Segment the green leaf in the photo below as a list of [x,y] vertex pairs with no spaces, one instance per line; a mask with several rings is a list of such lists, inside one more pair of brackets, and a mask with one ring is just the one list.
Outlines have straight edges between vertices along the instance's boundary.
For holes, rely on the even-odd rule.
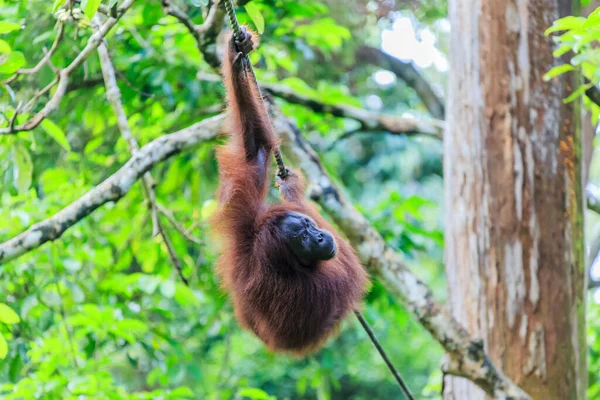
[[97,11],[101,3],[101,0],[83,0],[81,4],[81,7],[84,13],[90,20],[93,18]]
[[0,74],[11,74],[15,72],[24,65],[26,61],[24,55],[20,52],[16,51],[9,54],[4,61],[0,66]]
[[16,142],[13,147],[12,151],[13,163],[13,183],[20,193],[23,193],[27,191],[31,185],[33,165],[29,151],[23,146]]
[[2,21],[0,21],[0,34],[2,34],[21,29],[21,24],[17,23]]
[[12,310],[9,306],[3,303],[0,303],[0,322],[7,324],[15,324],[21,321],[20,320],[20,319],[16,312]]
[[553,78],[557,76],[566,72],[571,71],[575,69],[572,65],[568,64],[565,64],[554,67],[546,73],[543,77],[544,81],[548,81]]
[[62,147],[68,152],[70,152],[71,148],[69,143],[63,130],[57,125],[49,119],[44,119],[41,123],[41,127]]
[[189,287],[183,284],[176,284],[176,290],[174,294],[174,298],[179,304],[183,306],[188,305],[198,305],[199,302],[194,293]]
[[245,5],[245,9],[248,14],[252,20],[256,28],[258,33],[261,34],[264,32],[265,23],[264,18],[257,5],[255,2],[251,2]]
[[6,341],[3,335],[0,332],[0,359],[4,359],[6,357],[8,350],[7,342]]
[[576,90],[569,96],[563,100],[563,103],[566,104],[571,102],[583,95],[585,92],[589,87],[590,86],[584,84],[579,86],[577,90]]
[[113,325],[109,330],[117,336],[122,338],[130,343],[134,343],[136,341],[136,337],[141,337],[148,329],[147,325],[142,322],[138,320],[128,319],[124,319],[126,320],[116,321]]
[[581,28],[584,22],[585,22],[585,18],[572,16],[568,16],[563,18],[556,20],[551,27],[546,30],[544,34],[547,35],[554,32],[566,30],[570,30],[577,29]]
[[583,23],[582,28],[587,29],[597,27],[600,23],[600,14],[599,14],[595,12],[588,16],[587,20]]
[[190,388],[186,386],[182,386],[175,389],[170,392],[168,396],[169,399],[190,398],[194,398],[195,397],[193,392]]
[[0,39],[0,54],[7,54],[11,53],[12,50],[11,47],[8,42],[5,41]]
[[243,388],[238,391],[237,395],[243,397],[248,398],[254,400],[270,400],[275,398],[269,395],[269,394],[262,390],[257,388]]
[[143,322],[139,320],[131,319],[124,319],[115,323],[115,326],[119,328],[120,330],[127,331],[134,335],[141,335],[148,331],[148,326]]
[[555,57],[559,57],[563,55],[572,50],[572,47],[569,45],[562,45],[554,51],[553,52],[553,56]]
[[66,0],[55,0],[53,6],[53,12],[55,12],[64,4]]
[[307,43],[328,52],[333,49],[339,48],[342,44],[344,40],[351,38],[351,33],[347,28],[337,24],[332,18],[325,18],[314,21],[310,24],[300,25],[294,29],[294,33],[298,36],[306,39]]
[[296,382],[296,389],[299,395],[300,394],[302,397],[306,392],[308,384],[308,378],[305,376],[301,376]]

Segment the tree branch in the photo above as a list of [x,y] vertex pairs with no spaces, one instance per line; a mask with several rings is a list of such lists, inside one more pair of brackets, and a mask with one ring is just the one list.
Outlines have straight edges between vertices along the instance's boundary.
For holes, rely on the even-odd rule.
[[[444,123],[438,120],[419,120],[375,113],[361,108],[347,105],[337,105],[327,104],[308,96],[300,94],[289,88],[283,85],[261,81],[260,86],[263,90],[290,103],[301,105],[306,107],[316,112],[328,114],[338,117],[352,119],[356,121],[360,124],[360,131],[384,131],[398,135],[426,135],[440,140],[442,139]],[[199,72],[196,77],[200,80],[215,82],[221,82],[222,78],[218,75]],[[335,140],[338,141],[344,139],[345,135]]]
[[[130,152],[133,156],[139,149],[139,145],[131,130],[121,99],[121,92],[118,86],[114,67],[104,39],[97,49],[98,52],[106,89],[106,95],[109,102],[117,119],[117,124],[122,136],[126,141]],[[157,205],[154,180],[149,170],[143,175],[142,180],[143,192],[149,207],[153,225],[153,236],[160,235],[167,248],[170,260],[183,283],[188,285],[188,280],[184,275],[182,269],[182,265],[172,244],[172,242],[158,217],[158,209]],[[100,21],[97,15],[92,22],[94,29],[98,30],[98,25]]]
[[58,27],[58,31],[55,39],[50,49],[46,52],[44,56],[34,67],[30,68],[24,68],[20,69],[12,76],[8,78],[5,82],[5,84],[8,84],[15,80],[19,75],[28,74],[33,74],[38,72],[45,64],[49,62],[51,57],[57,49],[59,44],[63,37],[64,31],[64,24],[59,22]]
[[162,6],[165,13],[178,19],[187,29],[195,39],[197,47],[203,55],[206,62],[212,67],[218,69],[220,66],[220,60],[217,54],[215,42],[217,37],[221,31],[223,25],[223,21],[225,13],[224,7],[220,7],[222,0],[215,0],[206,15],[205,22],[201,25],[196,25],[186,13],[169,0],[161,0]]
[[14,134],[21,131],[28,131],[35,128],[52,112],[58,107],[66,92],[68,84],[68,79],[71,72],[85,61],[99,45],[101,41],[110,30],[133,4],[137,0],[125,0],[117,11],[116,18],[110,17],[99,27],[98,31],[91,35],[86,46],[76,57],[70,64],[59,72],[57,89],[52,97],[41,110],[25,123],[19,125],[0,128],[0,135],[5,134]]
[[442,140],[444,122],[436,120],[426,121],[379,114],[360,108],[348,105],[334,105],[324,103],[310,97],[299,94],[285,86],[271,83],[260,82],[261,87],[275,96],[281,98],[290,103],[302,105],[316,112],[330,114],[337,117],[352,119],[360,123],[361,131],[386,131],[393,134],[412,135],[416,134],[429,136]]
[[376,275],[382,282],[404,305],[448,352],[447,373],[463,376],[471,380],[492,396],[496,398],[531,399],[528,395],[492,364],[485,352],[481,341],[472,340],[462,326],[447,313],[434,298],[430,289],[411,272],[402,260],[400,255],[387,245],[381,236],[335,185],[321,164],[316,154],[302,136],[299,130],[277,111],[273,120],[276,130],[283,139],[285,153],[307,176],[307,181],[313,183],[308,192],[312,200],[317,201],[343,231],[356,250],[367,269]]
[[[437,120],[421,121],[413,119],[377,114],[357,107],[342,105],[329,105],[307,96],[302,95],[283,85],[265,82],[260,82],[261,88],[275,96],[291,103],[305,106],[316,112],[329,114],[339,117],[353,119],[360,123],[360,131],[383,131],[398,135],[412,135],[419,134],[429,136],[441,140],[443,139],[444,120]],[[600,214],[600,189],[588,184],[586,192],[588,209]],[[198,79],[213,81],[221,81],[219,75],[198,73]],[[337,138],[335,142],[342,140],[356,132],[352,131]],[[600,103],[600,89],[597,96]]]
[[172,224],[176,231],[178,232],[185,238],[189,241],[201,245],[205,244],[201,239],[195,236],[191,233],[191,229],[187,229],[182,226],[177,220],[171,211],[163,206],[159,202],[156,205],[158,211],[166,217],[168,221]]
[[0,264],[5,263],[49,241],[53,241],[59,238],[66,230],[101,206],[109,202],[116,202],[121,198],[131,189],[132,185],[154,166],[186,148],[214,139],[221,130],[224,114],[202,121],[175,133],[163,136],[146,145],[136,152],[128,162],[115,173],[81,197],[51,217],[33,225],[29,229],[4,243],[0,244]]
[[[501,372],[495,368],[483,350],[482,342],[471,340],[466,332],[435,300],[429,288],[412,273],[403,262],[400,255],[387,245],[380,235],[335,186],[319,161],[318,157],[301,135],[298,129],[279,111],[275,111],[273,120],[275,129],[284,140],[286,154],[295,161],[313,185],[309,190],[310,197],[319,202],[347,236],[367,268],[381,279],[388,289],[397,296],[404,305],[448,352],[447,372],[463,376],[475,382],[489,394],[505,398],[512,396],[514,399],[527,400],[531,399]],[[16,258],[48,241],[55,240],[70,227],[105,203],[118,200],[127,193],[135,181],[156,164],[198,143],[214,139],[221,130],[224,114],[203,121],[181,131],[161,137],[141,148],[122,168],[99,185],[52,217],[34,225],[22,234],[0,245],[0,264]]]
[[403,80],[409,86],[413,88],[427,109],[434,118],[441,120],[445,119],[445,109],[443,101],[435,92],[428,82],[426,81],[411,63],[406,63],[379,49],[367,46],[363,46],[358,49],[356,56],[357,63],[363,63],[367,62],[393,72],[398,78]]

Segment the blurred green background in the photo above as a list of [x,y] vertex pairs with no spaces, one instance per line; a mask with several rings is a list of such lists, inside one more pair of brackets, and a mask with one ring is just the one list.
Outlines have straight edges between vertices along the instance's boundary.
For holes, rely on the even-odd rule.
[[[153,169],[158,200],[200,243],[186,239],[169,221],[161,217],[192,285],[188,288],[178,280],[160,237],[152,238],[152,223],[139,182],[119,203],[104,206],[67,231],[61,238],[0,267],[0,305],[0,332],[0,399],[75,399],[82,395],[95,399],[197,398],[204,399],[399,399],[398,387],[355,319],[346,320],[339,335],[317,354],[302,360],[267,353],[260,341],[238,327],[212,268],[218,253],[206,223],[214,207],[217,172],[213,142],[178,155]],[[299,93],[327,103],[358,106],[372,111],[426,120],[433,118],[414,89],[383,65],[359,54],[364,47],[382,49],[418,71],[441,100],[446,85],[449,26],[445,1],[323,1],[255,0],[238,9],[239,20],[264,32],[260,49],[252,57],[260,81],[279,82]],[[392,247],[402,252],[417,275],[431,286],[439,299],[444,300],[442,178],[441,143],[431,138],[390,135],[385,132],[362,132],[356,121],[338,118],[276,99],[285,113],[297,122],[327,168]],[[131,157],[107,100],[98,58],[95,52],[72,74],[67,93],[60,106],[38,129],[16,135],[0,135],[0,243],[73,202],[120,167]],[[129,123],[140,145],[220,112],[224,109],[222,83],[196,76],[198,72],[214,74],[218,71],[178,19],[166,15],[159,1],[139,2],[132,7],[107,37]],[[418,399],[440,398],[442,347],[374,280],[363,312]],[[2,80],[10,77],[16,68],[35,65],[56,38],[56,12],[65,2],[42,0],[0,1],[0,44]],[[8,126],[19,102],[30,98],[54,78],[53,69],[45,65],[38,74],[24,76],[0,88],[1,126]],[[85,20],[67,23],[63,40],[51,60],[55,67],[66,67],[83,48],[92,32]],[[600,312],[597,304],[590,304],[589,334],[591,350],[590,391],[598,394],[600,361]],[[202,24],[206,0],[172,1],[197,24]],[[49,98],[44,93],[31,110],[38,111]],[[349,138],[335,140],[350,131]]]

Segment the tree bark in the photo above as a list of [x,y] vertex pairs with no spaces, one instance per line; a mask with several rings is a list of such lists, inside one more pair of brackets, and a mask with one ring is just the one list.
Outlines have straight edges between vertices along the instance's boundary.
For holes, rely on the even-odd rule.
[[[545,83],[541,77],[553,66],[565,61],[552,58],[553,41],[543,34],[555,19],[575,13],[570,0],[450,0],[451,40],[451,68],[444,150],[445,202],[446,216],[446,263],[451,311],[474,337],[481,337],[494,363],[535,399],[547,400],[584,399],[586,391],[585,275],[582,210],[580,111],[579,103],[562,104],[562,100],[578,87],[576,74],[563,75]],[[480,389],[462,378],[446,376],[443,398],[455,400],[487,398]]]

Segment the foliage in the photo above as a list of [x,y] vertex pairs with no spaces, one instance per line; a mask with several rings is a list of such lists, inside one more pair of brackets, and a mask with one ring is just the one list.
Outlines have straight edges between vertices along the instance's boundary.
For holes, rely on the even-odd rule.
[[[139,183],[122,201],[102,207],[70,229],[60,238],[0,267],[0,399],[73,399],[83,397],[98,399],[275,399],[345,399],[398,398],[398,388],[365,334],[351,318],[343,324],[340,335],[316,355],[303,360],[268,353],[257,339],[238,327],[212,268],[219,250],[207,229],[207,220],[215,209],[214,192],[218,180],[212,142],[168,160],[153,170],[158,199],[186,231],[160,216],[191,285],[182,284],[174,271],[163,239],[152,236],[152,219]],[[358,128],[356,122],[316,113],[310,109],[278,100],[285,113],[294,117],[328,169],[391,246],[402,253],[441,298],[444,293],[440,199],[442,191],[441,145],[435,141],[360,132],[337,144],[335,139]],[[367,105],[373,97],[381,101],[381,113],[423,115],[425,108],[404,82],[380,86],[372,76],[379,68],[355,58],[355,47],[365,44],[378,45],[382,31],[394,17],[387,1],[253,0],[238,10],[241,21],[264,33],[260,50],[252,55],[260,80],[279,82],[299,93],[328,104]],[[33,131],[0,136],[0,243],[73,202],[116,171],[131,157],[106,98],[99,62],[95,54],[71,75],[67,94],[58,108]],[[222,85],[197,73],[214,73],[190,32],[175,17],[166,15],[157,2],[137,2],[107,37],[129,123],[140,145],[220,112],[224,106]],[[91,34],[90,19],[103,7],[110,11],[123,1],[0,0],[0,82],[12,76],[18,69],[35,65],[57,37],[57,20],[65,21],[65,34],[55,54],[37,74],[25,75],[0,87],[0,128],[23,122],[43,107],[53,92],[37,93],[55,78],[54,67],[66,67],[84,47]],[[364,314],[419,399],[438,398],[441,389],[440,348],[376,280],[365,301]],[[594,42],[598,40],[600,13],[585,19],[572,17],[558,21],[549,32],[561,30],[559,53],[571,49],[578,55],[567,64],[548,73],[548,77],[579,67],[594,85],[600,81]],[[440,0],[406,2],[404,12],[426,29],[446,17],[446,1]],[[600,346],[598,325],[590,324],[590,399],[599,395]],[[176,3],[196,25],[204,22],[208,0],[182,0]],[[600,318],[597,306],[589,309],[591,322]],[[438,71],[425,71],[441,81],[446,77]]]
[[[546,31],[547,36],[561,31],[560,35],[552,36],[557,49],[552,53],[556,57],[568,58],[564,63],[554,67],[544,75],[544,80],[550,80],[559,75],[575,70],[580,70],[586,79],[584,83],[578,86],[563,102],[567,103],[573,101],[583,95],[589,89],[600,84],[600,71],[598,67],[600,60],[600,50],[596,47],[600,40],[600,7],[586,17],[569,16],[556,20]],[[585,103],[593,112],[593,120],[597,121],[600,111],[600,107],[586,99]]]
[[[598,46],[600,39],[600,7],[586,17],[567,16],[556,21],[546,31],[547,36],[559,32],[560,34],[552,37],[556,44],[556,49],[553,54],[567,61],[554,67],[544,75],[544,80],[550,80],[559,75],[573,71],[577,71],[583,74],[585,81],[564,100],[564,102],[571,102],[583,96],[585,105],[590,111],[592,123],[596,127],[600,112],[600,107],[583,95],[591,88],[597,87],[600,83],[600,50]],[[594,399],[600,397],[600,327],[598,323],[600,319],[600,308],[590,295],[590,304],[588,312],[588,342],[590,353],[588,397]],[[594,167],[597,163],[595,160],[590,169],[590,182],[597,183],[599,177],[597,171]],[[597,216],[592,216],[587,223],[591,226],[597,226]],[[581,2],[585,5],[590,2]]]
[[[37,398],[162,399],[394,398],[399,395],[393,379],[355,320],[345,322],[339,336],[315,356],[302,360],[269,354],[255,337],[239,329],[212,269],[218,250],[206,228],[213,209],[217,175],[212,142],[157,166],[152,172],[157,184],[157,198],[189,233],[199,238],[201,245],[188,240],[166,219],[161,217],[192,286],[188,288],[178,280],[161,237],[152,237],[152,221],[139,183],[122,201],[101,208],[67,231],[61,238],[0,267],[0,386],[1,399]],[[118,169],[131,157],[106,98],[99,62],[95,53],[71,75],[68,92],[57,110],[34,131],[0,136],[0,243],[73,202]],[[316,1],[267,0],[249,2],[239,13],[240,20],[264,31],[262,49],[253,56],[260,79],[277,81],[327,103],[361,105],[367,96],[377,94],[384,101],[386,112],[402,112],[422,105],[411,91],[378,87],[370,77],[376,68],[354,62],[352,42],[364,41],[353,27],[369,25],[364,34],[379,29],[374,18],[333,2]],[[372,134],[355,136],[320,154],[327,168],[344,183],[349,193],[393,247],[404,252],[419,268],[419,274],[442,293],[440,211],[434,202],[441,189],[441,169],[439,145]],[[221,83],[196,78],[197,71],[214,73],[185,27],[155,2],[138,2],[107,37],[128,120],[140,145],[214,114],[224,107]],[[0,1],[0,80],[8,78],[21,67],[33,67],[57,38],[56,18],[66,18],[64,39],[51,59],[53,67],[66,67],[81,50],[92,33],[88,22],[101,5],[111,7],[122,2],[90,0],[81,2],[79,18],[68,21],[68,0]],[[365,316],[419,398],[438,398],[440,348],[377,281],[366,299]],[[53,92],[44,93],[27,109],[22,106],[55,77],[49,64],[37,72],[0,87],[0,127],[7,127],[18,109],[15,123],[21,123],[43,107]],[[353,123],[282,102],[283,109],[295,118],[317,149],[324,150]],[[201,24],[207,1],[177,2],[196,24]]]

